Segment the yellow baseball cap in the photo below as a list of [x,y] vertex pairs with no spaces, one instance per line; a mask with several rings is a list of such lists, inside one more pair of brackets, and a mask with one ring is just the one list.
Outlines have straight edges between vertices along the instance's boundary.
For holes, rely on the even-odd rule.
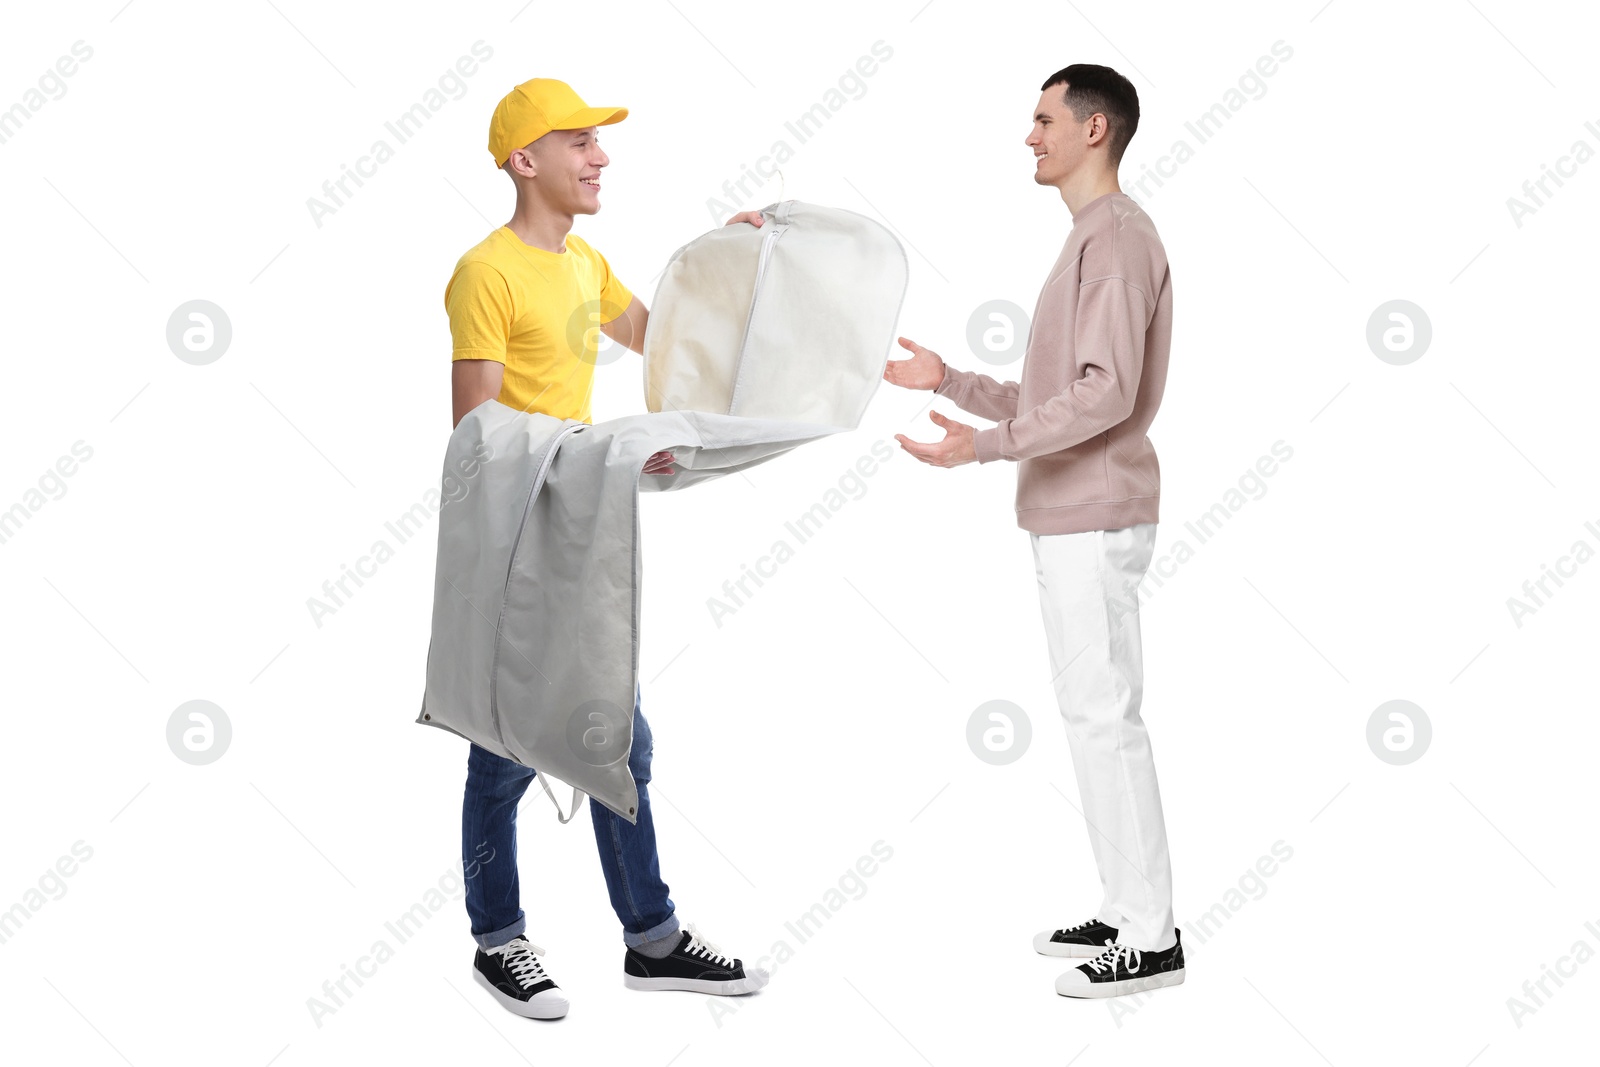
[[491,118],[488,147],[498,167],[503,165],[512,152],[527,145],[552,130],[579,129],[618,122],[628,115],[626,107],[590,107],[562,80],[535,78],[518,85],[497,104]]

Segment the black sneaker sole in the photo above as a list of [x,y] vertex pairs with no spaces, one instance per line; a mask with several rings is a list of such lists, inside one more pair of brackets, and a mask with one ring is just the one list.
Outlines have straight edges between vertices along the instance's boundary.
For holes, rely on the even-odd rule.
[[474,965],[473,975],[476,982],[486,990],[508,1011],[524,1018],[545,1019],[563,1018],[567,1013],[569,1005],[565,997],[558,988],[544,991],[526,1000],[510,996],[498,988]]

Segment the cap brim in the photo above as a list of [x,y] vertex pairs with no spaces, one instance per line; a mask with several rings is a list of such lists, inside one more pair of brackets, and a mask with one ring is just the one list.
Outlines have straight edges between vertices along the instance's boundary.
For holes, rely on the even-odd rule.
[[552,126],[552,129],[570,130],[610,124],[623,120],[628,114],[628,109],[624,107],[607,108],[603,107],[591,107],[579,110]]

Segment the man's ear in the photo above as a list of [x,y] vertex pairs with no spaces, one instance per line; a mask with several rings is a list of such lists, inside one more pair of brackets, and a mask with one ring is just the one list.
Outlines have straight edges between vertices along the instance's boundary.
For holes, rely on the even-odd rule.
[[1095,145],[1106,139],[1109,133],[1109,126],[1107,118],[1102,114],[1097,112],[1091,118],[1088,145]]
[[[536,169],[532,155],[526,148],[520,148],[513,151],[508,157],[506,163],[501,166],[514,180],[519,176],[530,177],[536,175]],[[519,154],[521,155],[521,170],[517,167],[516,162]]]

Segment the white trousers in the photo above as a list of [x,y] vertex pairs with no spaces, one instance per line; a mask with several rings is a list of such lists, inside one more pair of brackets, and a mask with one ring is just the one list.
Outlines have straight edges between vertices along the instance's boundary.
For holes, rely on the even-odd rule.
[[1163,815],[1150,741],[1140,713],[1143,685],[1142,649],[1138,613],[1138,588],[1152,557],[1157,525],[1145,523],[1115,530],[1031,536],[1054,687],[1066,727],[1085,820],[1103,891],[1097,919],[1119,930],[1118,941],[1144,951],[1161,951],[1175,944],[1170,867]]

